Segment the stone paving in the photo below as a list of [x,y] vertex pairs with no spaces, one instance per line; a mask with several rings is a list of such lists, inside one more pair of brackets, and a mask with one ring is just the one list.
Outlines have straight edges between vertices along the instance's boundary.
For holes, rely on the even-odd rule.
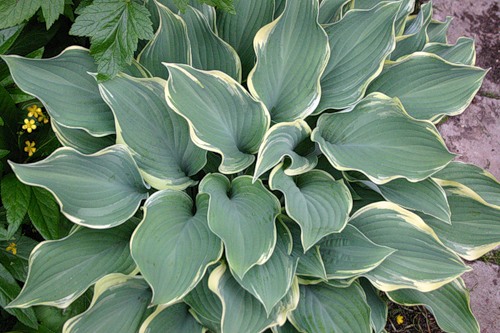
[[[477,58],[476,65],[485,68],[490,68],[482,87],[470,106],[462,115],[450,118],[443,124],[439,128],[450,150],[461,155],[459,160],[475,164],[490,171],[496,178],[500,179],[500,49],[500,17],[499,2],[494,0],[434,0],[434,17],[442,21],[448,16],[454,17],[449,30],[449,43],[455,43],[456,39],[461,36],[473,37],[476,42]],[[471,307],[481,326],[481,333],[500,333],[500,289],[497,285],[500,281],[500,266],[477,261],[469,264],[473,267],[473,271],[462,276],[471,292]]]

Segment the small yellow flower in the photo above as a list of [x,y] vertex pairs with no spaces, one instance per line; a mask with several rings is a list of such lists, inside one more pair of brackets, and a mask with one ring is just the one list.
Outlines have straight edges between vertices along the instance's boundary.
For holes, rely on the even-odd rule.
[[43,116],[43,112],[42,112],[41,108],[34,104],[27,108],[28,112],[28,117],[39,118],[37,117]]
[[33,142],[31,142],[28,140],[29,141],[25,141],[25,145],[24,151],[27,152],[30,157],[36,152],[35,144],[34,140]]
[[397,315],[396,317],[396,321],[398,325],[402,325],[404,322],[404,317],[401,315]]
[[15,255],[17,254],[17,247],[16,243],[12,242],[7,246],[6,251],[10,252]]
[[49,121],[48,117],[46,115],[42,114],[42,115],[38,117],[38,120],[40,123],[47,124]]
[[28,133],[30,133],[38,127],[35,124],[35,120],[31,119],[24,119],[24,124],[21,128],[27,130]]

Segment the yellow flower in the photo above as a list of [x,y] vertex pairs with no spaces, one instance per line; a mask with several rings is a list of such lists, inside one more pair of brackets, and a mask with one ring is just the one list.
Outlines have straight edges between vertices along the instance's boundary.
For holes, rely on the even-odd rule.
[[27,108],[28,112],[29,110],[28,117],[32,117],[37,118],[41,116],[43,116],[43,112],[42,112],[41,108],[34,104]]
[[44,122],[42,123],[47,124],[49,121],[48,117],[46,115],[42,114],[42,115],[38,117],[38,121],[41,123]]
[[35,144],[34,140],[33,142],[31,142],[28,140],[29,141],[25,141],[25,145],[24,151],[27,152],[30,157],[36,152]]
[[6,251],[10,252],[15,255],[17,254],[17,245],[14,243],[12,242],[7,246]]
[[396,321],[398,325],[402,325],[404,322],[404,317],[401,315],[397,315],[396,317]]
[[27,130],[28,133],[30,133],[38,127],[35,124],[35,120],[31,119],[31,120],[28,119],[24,119],[24,124],[21,128]]

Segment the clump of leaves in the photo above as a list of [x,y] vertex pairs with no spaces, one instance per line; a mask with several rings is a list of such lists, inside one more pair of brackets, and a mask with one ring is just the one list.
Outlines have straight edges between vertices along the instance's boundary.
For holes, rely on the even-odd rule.
[[402,305],[426,304],[444,331],[479,332],[479,327],[470,310],[468,293],[460,276],[469,269],[461,259],[476,259],[500,243],[500,185],[491,174],[473,165],[456,162],[433,123],[464,111],[481,85],[485,70],[474,66],[475,53],[472,39],[463,39],[453,46],[446,43],[446,22],[432,21],[432,3],[426,4],[416,16],[410,16],[415,1],[234,0],[236,15],[198,4],[178,13],[155,0],[155,36],[124,71],[109,81],[96,81],[97,67],[86,49],[72,46],[53,59],[34,60],[16,56],[3,56],[20,88],[40,99],[51,116],[56,135],[64,146],[42,161],[29,164],[10,163],[21,182],[50,190],[63,212],[76,226],[66,239],[43,242],[31,253],[29,276],[20,294],[9,304],[9,308],[26,308],[42,304],[65,308],[92,286],[95,292],[89,309],[65,322],[63,332],[159,332],[168,327],[170,332],[263,332],[382,332],[387,322],[387,305],[381,294]]

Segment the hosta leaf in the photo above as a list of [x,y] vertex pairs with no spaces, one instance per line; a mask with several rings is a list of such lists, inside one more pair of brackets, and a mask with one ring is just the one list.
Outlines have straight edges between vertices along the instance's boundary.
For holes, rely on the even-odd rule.
[[452,45],[439,43],[429,43],[424,47],[422,51],[435,54],[440,57],[452,63],[458,64],[469,65],[474,65],[475,63],[476,56],[474,40],[471,38],[462,37],[457,40],[456,44]]
[[297,309],[289,315],[290,321],[302,332],[370,332],[370,308],[366,302],[366,298],[362,289],[356,282],[349,287],[343,288],[336,288],[327,284],[311,285],[300,285],[300,299]]
[[457,115],[464,111],[469,104],[480,87],[486,71],[477,67],[452,64],[434,55],[427,53],[415,53],[396,62],[388,63],[382,72],[372,83],[368,89],[368,93],[375,92],[380,92],[392,97],[396,97],[400,99],[406,111],[413,117],[419,119],[427,119],[433,121],[437,121],[445,115]]
[[359,280],[362,287],[366,296],[366,301],[370,308],[370,317],[371,325],[375,333],[380,333],[385,331],[384,329],[387,323],[388,309],[387,303],[379,295],[378,290],[371,285],[368,280],[363,278]]
[[348,173],[346,176],[349,181],[358,181],[375,191],[379,193],[388,201],[394,202],[402,207],[412,210],[416,210],[435,217],[447,223],[450,223],[450,209],[443,188],[430,178],[417,182],[410,182],[405,179],[395,179],[382,185],[378,185],[366,180],[363,176],[359,177],[356,173]]
[[304,118],[314,111],[319,102],[321,89],[319,81],[328,61],[330,51],[326,34],[317,21],[318,13],[318,0],[288,0],[284,12],[274,21],[260,29],[254,40],[254,47],[257,57],[257,62],[248,77],[248,88],[252,94],[262,100],[268,109],[274,122],[292,121],[298,119]]
[[9,313],[14,316],[22,323],[30,327],[35,329],[38,327],[37,318],[35,313],[33,309],[25,309],[5,308],[9,302],[13,300],[19,292],[21,288],[19,286],[17,282],[8,270],[0,263],[0,307]]
[[151,72],[152,76],[160,77],[164,79],[168,79],[169,75],[167,68],[161,62],[169,62],[176,63],[191,64],[192,60],[191,55],[191,45],[188,38],[188,34],[186,24],[179,16],[175,14],[167,7],[155,0],[151,0],[157,5],[160,21],[159,27],[154,36],[148,43],[141,52],[138,57],[138,61]]
[[204,326],[217,333],[221,331],[222,304],[216,294],[215,294],[208,288],[209,272],[211,273],[210,267],[207,273],[192,291],[184,298],[184,302],[190,306],[192,315]]
[[245,81],[250,70],[254,67],[256,58],[253,48],[253,40],[257,32],[260,28],[273,20],[274,1],[264,0],[234,0],[235,14],[222,11],[217,12],[217,28],[219,37],[220,37],[232,46],[239,56],[241,60],[243,82]]
[[[217,13],[214,7],[201,2],[197,0],[190,0],[189,5],[190,6],[196,9],[200,12],[201,12],[204,17],[208,23],[209,26],[211,30],[217,34],[217,30],[216,21],[220,18],[218,17],[216,18]],[[221,12],[225,13],[225,10]],[[229,0],[232,1],[234,0]],[[234,12],[233,15],[235,14]]]
[[62,145],[73,148],[84,154],[91,154],[115,144],[116,140],[115,135],[110,135],[99,137],[90,135],[87,131],[81,129],[65,127],[53,119],[50,122],[53,130],[57,138]]
[[396,46],[394,50],[390,55],[390,59],[395,60],[415,52],[421,51],[427,42],[427,37],[426,30],[431,20],[432,12],[432,3],[431,2],[422,5],[421,9],[417,16],[411,20],[407,20],[407,23],[404,29],[404,34],[396,38]]
[[469,194],[459,188],[447,187],[446,190],[451,211],[451,225],[443,223],[430,216],[421,216],[424,220],[435,232],[444,244],[451,249],[467,260],[475,260],[500,245],[500,209],[483,203],[467,195]]
[[389,291],[405,288],[417,289],[424,292],[434,290],[453,280],[468,270],[457,255],[443,246],[431,228],[424,223],[418,216],[390,202],[378,202],[364,207],[356,212],[351,218],[349,223],[356,227],[368,238],[375,243],[398,250],[383,261],[379,266],[364,274],[378,290]]
[[283,13],[287,0],[275,0],[275,7],[274,18],[276,18]]
[[224,72],[237,81],[241,82],[241,64],[238,56],[235,50],[228,44],[216,35],[211,29],[209,23],[202,13],[193,7],[189,6],[181,16],[187,26],[188,36],[191,44],[192,62],[192,67],[205,70],[219,70]]
[[[396,2],[400,3],[400,7],[395,22],[395,32],[397,36],[403,34],[404,26],[406,22],[408,16],[414,11],[415,7],[415,0],[384,0],[384,2]],[[355,0],[353,7],[355,9],[371,9],[378,5],[382,1],[378,0]]]
[[271,256],[275,246],[277,236],[274,221],[280,210],[280,204],[277,198],[265,188],[261,181],[253,183],[251,176],[241,176],[236,178],[231,182],[224,176],[220,174],[209,174],[200,182],[199,193],[206,193],[210,196],[208,212],[208,223],[211,230],[221,238],[225,246],[225,254],[232,271],[241,278],[254,266],[264,264]]
[[1,56],[8,65],[12,76],[17,85],[24,91],[38,98],[43,103],[51,117],[60,124],[67,127],[82,129],[96,136],[103,136],[115,133],[113,115],[107,106],[101,98],[96,81],[88,72],[95,73],[97,69],[94,63],[94,59],[89,55],[88,50],[78,47],[70,47],[63,51],[59,56],[48,59],[33,59],[16,56]]
[[129,239],[137,223],[132,220],[116,228],[105,230],[99,230],[80,228],[68,236],[59,240],[42,242],[34,249],[30,256],[28,278],[20,294],[9,306],[23,308],[35,305],[48,305],[63,308],[68,306],[98,280],[107,274],[115,272],[129,273],[135,269],[135,264],[130,256]]
[[85,7],[80,13],[71,27],[70,33],[74,35],[90,37],[91,43],[90,53],[95,57],[98,64],[98,71],[106,77],[113,76],[132,62],[134,52],[136,51],[139,39],[148,40],[153,37],[152,24],[149,18],[149,13],[146,7],[139,2],[126,0],[94,0],[91,4]]
[[117,142],[127,145],[138,165],[145,180],[156,189],[177,189],[182,190],[195,183],[190,177],[202,169],[206,162],[206,152],[194,145],[190,139],[188,124],[183,118],[170,109],[165,100],[164,93],[167,82],[159,78],[147,79],[136,79],[120,73],[115,79],[104,82],[99,85],[102,96],[114,113],[117,131]]
[[164,332],[167,327],[169,333],[200,333],[205,332],[203,328],[189,313],[189,308],[186,304],[181,302],[167,307],[162,305],[157,307],[155,311],[144,321],[140,328],[139,333],[160,333]]
[[304,120],[296,120],[295,122],[281,123],[275,125],[268,130],[259,149],[257,162],[255,167],[254,180],[255,180],[282,161],[285,157],[289,158],[291,162],[284,171],[288,175],[297,175],[313,169],[317,162],[317,157],[313,154],[314,150],[314,146],[309,139],[311,132],[310,128]]
[[301,243],[301,229],[293,220],[284,215],[280,215],[278,219],[283,222],[290,231],[293,241],[293,245],[292,256],[299,259],[296,272],[298,276],[327,281],[325,267],[319,250],[319,246],[315,246],[305,253]]
[[297,306],[298,298],[298,283],[295,281],[289,292],[273,309],[268,316],[263,305],[249,293],[240,287],[238,283],[231,275],[225,264],[222,264],[211,273],[209,280],[209,286],[212,291],[217,294],[222,303],[223,310],[222,319],[222,333],[228,333],[237,332],[244,328],[247,333],[257,333],[277,324],[284,324],[287,314]]
[[403,289],[387,293],[388,297],[393,301],[406,306],[425,305],[433,314],[440,328],[448,332],[480,332],[479,325],[471,311],[469,293],[462,279],[459,278],[449,283],[434,291],[424,293],[417,290],[409,289]]
[[258,149],[264,135],[269,127],[270,117],[264,105],[251,97],[246,90],[230,77],[222,72],[214,71],[209,72],[197,70],[185,65],[167,64],[171,75],[166,89],[167,101],[173,110],[185,118],[190,125],[191,137],[195,144],[204,149],[222,154],[222,162],[218,169],[223,173],[235,173],[243,170],[252,164],[255,159],[253,155]]
[[334,180],[332,176],[321,170],[313,170],[297,176],[292,177],[285,174],[281,164],[271,171],[269,182],[271,190],[278,190],[284,194],[286,211],[289,216],[300,225],[302,231],[301,240],[304,251],[308,250],[313,246],[322,238],[329,234],[341,231],[346,225],[349,213],[352,207],[352,200],[348,189],[343,182]]
[[234,277],[242,287],[258,299],[264,306],[267,314],[269,315],[274,307],[287,293],[292,285],[295,275],[298,259],[291,256],[292,246],[292,236],[286,227],[280,222],[277,227],[278,236],[275,248],[273,254],[266,263],[252,267],[241,280],[236,274]]
[[460,187],[460,184],[473,192],[466,193],[470,196],[475,197],[476,200],[484,200],[485,203],[496,206],[496,208],[500,208],[500,184],[491,173],[474,165],[458,162],[450,162],[444,169],[433,175],[437,182],[444,186],[448,185]]
[[453,18],[449,16],[447,16],[445,21],[443,22],[435,20],[431,20],[427,28],[428,41],[432,43],[436,42],[437,43],[447,43],[447,32],[449,28],[451,22]]
[[31,197],[31,188],[20,182],[12,173],[3,177],[1,181],[1,197],[3,206],[6,211],[6,217],[8,226],[6,238],[9,239],[13,236],[20,226],[23,221],[28,209]]
[[207,219],[208,205],[208,195],[198,195],[196,202],[196,213],[193,214],[193,202],[185,192],[165,190],[156,193],[147,200],[144,206],[145,214],[143,220],[134,233],[130,246],[132,255],[140,270],[143,277],[151,286],[153,293],[152,304],[170,305],[180,300],[192,289],[196,286],[205,273],[208,265],[215,263],[222,255],[222,244],[219,238],[209,230]]
[[328,36],[331,53],[328,64],[321,78],[321,100],[315,114],[327,109],[342,109],[353,104],[361,99],[369,84],[382,70],[384,60],[394,48],[395,42],[394,21],[398,12],[400,3],[381,3],[381,4],[369,10],[358,10],[350,11],[338,22],[324,27]]
[[[389,98],[381,94],[371,94],[356,105],[352,110],[322,115],[319,120],[316,128],[312,134],[312,140],[318,143],[321,150],[336,169],[341,170],[357,170],[368,176],[371,181],[377,184],[383,184],[397,178],[405,178],[411,181],[419,181],[428,177],[448,164],[452,159],[454,155],[448,151],[436,128],[429,122],[414,119],[407,114],[398,100]],[[411,144],[412,150],[407,148]]]
[[381,246],[374,243],[364,235],[355,227],[348,224],[342,232],[329,235],[322,240],[318,244],[321,256],[324,263],[327,276],[328,279],[346,279],[360,275],[369,271],[376,267],[386,258],[396,251],[386,246]]
[[342,7],[350,0],[324,0],[320,2],[319,15],[318,19],[319,23],[324,24],[332,23],[341,18],[342,14]]
[[151,291],[145,281],[141,278],[128,276],[120,274],[110,274],[98,281],[95,286],[94,295],[90,307],[83,313],[67,321],[64,326],[63,333],[70,333],[77,332],[81,333],[110,332],[133,333],[137,332],[144,316],[147,312],[147,307],[151,298]]
[[17,176],[23,183],[44,188],[48,190],[54,195],[66,217],[74,223],[97,229],[109,228],[123,223],[135,213],[141,201],[148,196],[147,189],[131,156],[124,146],[116,145],[105,149],[93,155],[84,155],[71,148],[59,148],[44,160],[30,164],[9,163]]

